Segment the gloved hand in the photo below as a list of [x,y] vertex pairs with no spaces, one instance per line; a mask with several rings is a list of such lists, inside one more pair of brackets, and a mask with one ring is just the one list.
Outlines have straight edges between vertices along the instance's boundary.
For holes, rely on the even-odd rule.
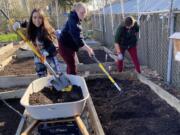
[[123,60],[123,56],[122,53],[119,53],[118,56],[118,60]]
[[49,56],[49,53],[44,49],[42,49],[41,52],[41,54],[45,57]]
[[16,30],[22,27],[21,26],[19,22],[15,22],[12,27],[14,31],[18,31]]
[[58,40],[61,33],[61,30],[57,29],[55,32],[55,34],[57,38]]

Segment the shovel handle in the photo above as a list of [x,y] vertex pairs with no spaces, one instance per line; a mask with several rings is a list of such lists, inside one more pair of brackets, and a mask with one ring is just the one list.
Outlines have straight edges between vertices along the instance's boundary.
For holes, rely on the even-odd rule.
[[9,18],[6,14],[1,8],[0,10],[1,12],[6,18],[7,19],[9,20]]

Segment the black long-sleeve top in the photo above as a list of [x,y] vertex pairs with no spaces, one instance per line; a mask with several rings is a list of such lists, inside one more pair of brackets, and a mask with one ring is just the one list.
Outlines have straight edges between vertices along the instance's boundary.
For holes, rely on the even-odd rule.
[[67,21],[64,28],[63,28],[61,33],[59,39],[62,45],[75,51],[76,51],[80,50],[78,49],[85,45],[85,43],[82,31],[81,21],[78,17],[77,13],[75,11],[71,11],[71,12]]

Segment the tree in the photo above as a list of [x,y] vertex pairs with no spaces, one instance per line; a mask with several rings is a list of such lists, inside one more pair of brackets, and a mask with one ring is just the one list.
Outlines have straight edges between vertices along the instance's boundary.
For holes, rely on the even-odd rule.
[[91,0],[58,0],[59,5],[64,8],[64,11],[66,11],[70,9],[71,9],[72,5],[76,2],[88,2]]

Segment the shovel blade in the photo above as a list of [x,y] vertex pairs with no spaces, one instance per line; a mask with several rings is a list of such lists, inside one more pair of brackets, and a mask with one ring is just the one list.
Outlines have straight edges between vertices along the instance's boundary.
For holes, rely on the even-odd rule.
[[63,74],[58,77],[54,77],[51,81],[52,86],[54,86],[57,91],[63,91],[63,89],[69,86],[71,86],[70,80]]

